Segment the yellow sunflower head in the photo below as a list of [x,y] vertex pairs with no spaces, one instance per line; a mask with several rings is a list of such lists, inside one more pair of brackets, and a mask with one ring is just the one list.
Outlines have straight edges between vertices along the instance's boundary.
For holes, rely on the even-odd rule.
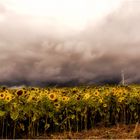
[[106,102],[104,105],[103,103],[103,107],[106,108],[107,106]]
[[119,99],[118,97],[118,102],[121,103],[124,99],[124,97],[120,97]]
[[108,96],[109,94],[107,91],[105,95]]
[[62,99],[63,102],[68,102],[69,101],[69,97],[65,96],[63,96]]
[[7,90],[3,91],[7,94],[10,92]]
[[99,91],[96,91],[95,94],[95,96],[99,96]]
[[37,97],[33,96],[35,95],[30,95],[27,100],[27,102],[36,102],[37,101]]
[[7,102],[10,102],[12,99],[12,95],[8,94],[10,95],[6,95],[5,98],[6,103]]
[[5,98],[5,94],[6,93],[2,92],[0,94],[0,99],[4,99]]
[[34,88],[35,92],[38,93],[40,92],[40,89],[38,88]]
[[50,93],[48,96],[48,98],[52,101],[56,100],[57,98],[56,94],[54,93]]
[[88,100],[89,99],[91,95],[88,93],[86,93],[83,98],[84,100]]
[[45,93],[46,95],[50,93],[49,92],[46,88],[44,91],[44,95]]
[[99,103],[103,103],[103,100],[101,99],[99,99]]

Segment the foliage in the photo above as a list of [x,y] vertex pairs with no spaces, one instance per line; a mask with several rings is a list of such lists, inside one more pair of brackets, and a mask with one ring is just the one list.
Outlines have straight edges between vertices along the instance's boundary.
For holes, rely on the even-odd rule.
[[27,137],[31,137],[37,136],[44,133],[58,132],[67,131],[77,131],[86,130],[95,127],[98,123],[102,123],[104,125],[111,125],[119,123],[130,124],[138,122],[140,118],[140,86],[100,86],[98,87],[87,87],[55,88],[44,88],[30,87],[26,87],[19,89],[15,89],[3,87],[0,88],[0,130],[1,138],[22,138],[22,136],[27,135]]

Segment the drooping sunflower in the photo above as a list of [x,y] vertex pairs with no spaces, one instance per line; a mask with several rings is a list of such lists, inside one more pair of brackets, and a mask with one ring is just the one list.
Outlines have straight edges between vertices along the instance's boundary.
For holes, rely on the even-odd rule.
[[58,99],[56,99],[52,102],[57,103],[58,101]]
[[33,91],[36,89],[33,87],[31,87],[30,90]]
[[6,86],[5,86],[3,86],[1,87],[4,92],[7,88]]
[[76,94],[78,91],[75,87],[72,91],[72,93]]
[[48,98],[52,101],[56,100],[57,99],[57,95],[54,93],[50,93],[48,96]]
[[24,90],[20,89],[21,90],[17,90],[16,93],[17,96],[22,96],[24,92]]
[[60,103],[56,102],[57,103],[54,103],[55,108],[58,109],[60,108]]

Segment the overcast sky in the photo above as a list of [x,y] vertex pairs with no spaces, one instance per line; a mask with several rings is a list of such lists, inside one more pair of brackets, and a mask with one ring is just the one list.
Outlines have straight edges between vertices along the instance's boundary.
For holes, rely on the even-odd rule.
[[140,67],[140,1],[138,0],[0,0],[0,83],[15,85],[19,84],[40,85],[47,83],[45,82],[62,83],[71,83],[71,82],[92,84],[93,83],[105,83],[109,81],[114,82],[120,82],[121,78],[121,70],[124,70],[126,83],[138,83],[140,79],[139,69]]

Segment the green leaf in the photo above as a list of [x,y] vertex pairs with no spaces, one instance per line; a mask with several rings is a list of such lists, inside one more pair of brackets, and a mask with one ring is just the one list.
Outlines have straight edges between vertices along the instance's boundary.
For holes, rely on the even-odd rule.
[[54,115],[53,112],[49,112],[49,117],[52,118],[53,118]]
[[55,125],[59,125],[58,121],[54,118],[53,121]]
[[135,109],[134,105],[130,105],[131,112],[132,111],[136,110]]
[[117,108],[117,112],[119,113],[120,112],[120,108]]
[[32,122],[35,122],[36,120],[37,119],[35,113],[32,118]]
[[61,115],[59,115],[59,117],[62,121],[63,116]]
[[76,109],[77,112],[81,112],[81,108],[79,107],[77,108]]
[[0,117],[3,117],[5,115],[6,111],[1,111],[0,109]]
[[44,127],[46,131],[50,126],[50,124],[46,123]]
[[75,119],[75,115],[71,115],[70,117],[71,119]]
[[138,116],[136,112],[134,114],[135,119],[138,119]]
[[20,113],[16,111],[14,112],[10,112],[10,116],[12,120],[16,120],[18,118],[19,114]]

